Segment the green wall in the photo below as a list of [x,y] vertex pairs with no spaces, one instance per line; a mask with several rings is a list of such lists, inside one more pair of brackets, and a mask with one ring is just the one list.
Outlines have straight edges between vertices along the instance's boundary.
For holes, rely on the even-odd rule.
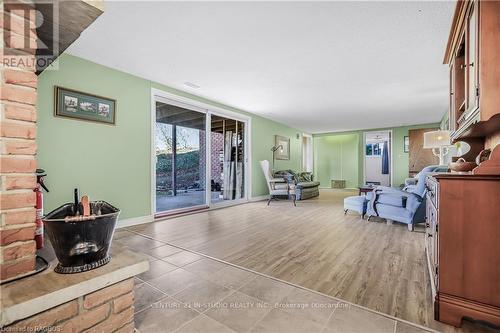
[[332,179],[342,179],[346,180],[346,187],[351,188],[358,186],[359,182],[357,169],[359,157],[359,136],[357,132],[352,134],[347,134],[324,136],[319,136],[314,138],[314,173],[316,176],[316,180],[320,182],[320,187],[330,187]]
[[[252,120],[252,196],[267,195],[267,187],[258,160],[271,158],[270,149],[274,142],[274,135],[290,136],[291,146],[291,161],[277,161],[276,169],[300,169],[301,161],[301,139],[296,139],[296,134],[301,132],[273,121],[170,88],[129,74],[96,64],[74,56],[63,54],[57,61],[58,69],[45,71],[39,76],[38,87],[38,133],[37,137],[38,151],[38,166],[46,170],[48,174],[47,181],[51,191],[44,196],[46,213],[61,204],[72,200],[72,189],[78,187],[82,193],[90,194],[91,199],[104,199],[122,209],[121,219],[150,215],[151,206],[150,185],[151,158],[150,153],[151,128],[150,119],[151,88],[153,87],[250,116]],[[55,85],[116,99],[117,103],[116,126],[53,117],[54,88]]]
[[[363,133],[369,131],[393,130],[393,186],[397,186],[402,183],[408,178],[409,168],[409,160],[408,153],[404,153],[404,136],[408,136],[410,129],[428,128],[439,127],[439,123],[435,124],[425,124],[410,126],[370,129],[345,132],[318,134],[314,135],[314,149],[315,171],[316,176],[320,181],[322,187],[329,187],[329,179],[337,179],[339,172],[330,166],[344,164],[344,171],[348,165],[353,166],[353,170],[344,174],[343,179],[346,179],[346,187],[355,187],[363,182],[363,152],[364,148],[363,139]],[[338,148],[339,142],[349,141],[343,144],[351,149],[345,149],[341,159],[335,152]],[[327,162],[323,161],[323,155],[329,159]],[[354,141],[357,141],[357,149],[354,148]]]
[[262,171],[259,161],[266,159],[271,162],[272,157],[271,148],[274,144],[274,136],[275,134],[290,138],[290,160],[275,160],[275,170],[291,169],[301,171],[302,152],[301,147],[302,137],[297,139],[297,134],[303,132],[288,127],[279,123],[270,121],[264,118],[254,116],[252,120],[252,191],[254,196],[258,196],[268,194],[268,188],[265,180]]
[[449,122],[449,112],[445,112],[442,117],[441,121],[440,122],[440,129],[445,130],[449,130],[450,125]]

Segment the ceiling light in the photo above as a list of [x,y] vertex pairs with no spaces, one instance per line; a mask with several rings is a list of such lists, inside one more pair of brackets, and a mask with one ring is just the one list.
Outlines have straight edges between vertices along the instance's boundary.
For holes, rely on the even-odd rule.
[[184,85],[189,87],[192,88],[196,89],[200,88],[200,86],[191,82],[184,82]]

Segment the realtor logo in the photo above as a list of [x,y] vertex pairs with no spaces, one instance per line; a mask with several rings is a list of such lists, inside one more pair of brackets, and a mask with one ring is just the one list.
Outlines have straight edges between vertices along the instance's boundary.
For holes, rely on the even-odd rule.
[[59,20],[58,1],[54,1],[46,0],[23,2],[16,0],[5,0],[3,3],[3,38],[5,47],[2,61],[3,65],[13,67],[21,67],[34,69],[38,72],[53,67],[49,67],[57,56],[59,52]]

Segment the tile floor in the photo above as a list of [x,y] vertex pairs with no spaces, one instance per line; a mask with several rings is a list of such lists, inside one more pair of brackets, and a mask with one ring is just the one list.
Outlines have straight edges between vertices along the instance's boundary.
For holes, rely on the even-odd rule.
[[333,298],[246,270],[188,251],[132,233],[124,229],[116,231],[114,245],[128,247],[145,254],[150,261],[151,270],[136,277],[135,294],[135,322],[139,333],[158,332],[325,332],[360,333],[364,332],[385,333],[410,333],[429,332],[425,329]]

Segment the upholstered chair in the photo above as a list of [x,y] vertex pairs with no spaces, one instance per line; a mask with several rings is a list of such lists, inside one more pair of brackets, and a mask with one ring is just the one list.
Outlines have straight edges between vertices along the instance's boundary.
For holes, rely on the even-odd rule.
[[404,189],[406,190],[410,190],[416,187],[417,182],[420,175],[420,173],[424,173],[433,172],[437,173],[438,172],[447,172],[447,171],[449,167],[446,165],[430,165],[432,166],[428,166],[423,169],[413,177],[405,179]]
[[367,197],[370,200],[367,209],[368,220],[373,216],[377,216],[386,219],[389,225],[394,221],[407,224],[410,231],[413,231],[415,224],[424,222],[426,213],[425,210],[425,195],[427,190],[425,184],[426,176],[435,172],[426,171],[422,170],[419,174],[416,184],[403,190],[380,186],[375,188]]
[[268,160],[261,160],[260,164],[265,177],[269,192],[270,197],[267,203],[268,206],[272,200],[285,197],[293,200],[294,207],[296,205],[295,200],[296,200],[294,179],[288,178],[274,178],[272,174],[270,169],[270,165]]

